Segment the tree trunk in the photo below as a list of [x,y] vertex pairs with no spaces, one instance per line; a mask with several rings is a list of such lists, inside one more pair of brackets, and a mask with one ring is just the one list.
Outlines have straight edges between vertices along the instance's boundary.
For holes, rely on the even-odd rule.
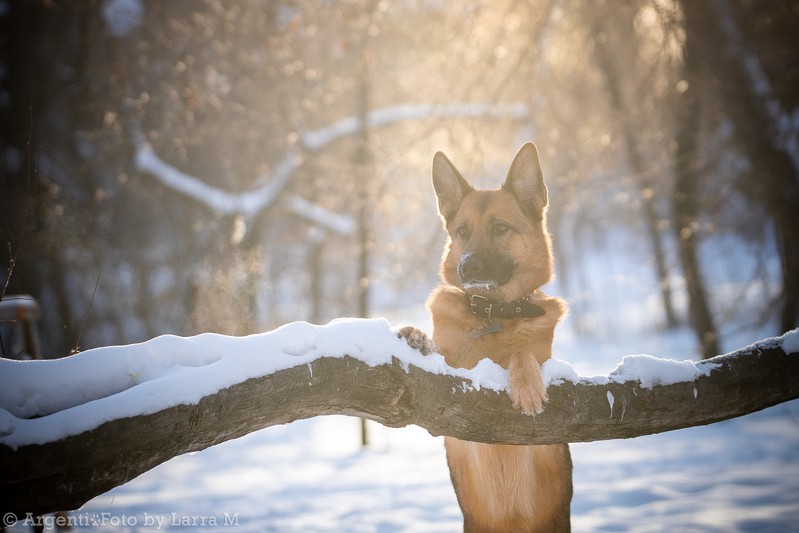
[[[779,319],[783,331],[795,327],[799,322],[799,218],[799,145],[795,128],[788,127],[793,116],[785,110],[795,107],[798,101],[788,73],[793,72],[799,56],[794,45],[796,24],[799,20],[796,11],[781,2],[730,2],[726,0],[684,1],[680,3],[685,14],[686,49],[692,48],[694,76],[690,87],[701,85],[719,99],[726,117],[731,118],[735,138],[741,151],[751,162],[751,170],[740,174],[736,184],[744,195],[774,221],[776,246],[781,259],[783,291]],[[770,72],[762,65],[772,55]]]
[[[646,177],[647,172],[644,165],[640,147],[636,141],[637,135],[629,102],[624,102],[622,91],[622,78],[616,58],[618,50],[610,47],[607,41],[607,32],[612,30],[606,24],[602,14],[591,12],[591,22],[595,36],[606,35],[604,39],[595,39],[595,57],[604,77],[612,113],[617,120],[632,171],[641,194],[644,221],[652,250],[664,316],[669,329],[675,328],[678,324],[672,301],[672,296],[663,238],[659,227],[652,185]],[[632,36],[625,35],[625,42],[636,49]],[[632,29],[633,20],[621,21],[622,25],[626,24]]]
[[[756,170],[745,175],[742,184],[743,190],[765,206],[766,212],[771,214],[775,223],[777,248],[781,256],[783,294],[780,325],[787,330],[797,326],[799,322],[799,142],[796,126],[785,127],[795,121],[795,115],[786,110],[797,104],[796,93],[793,87],[786,91],[784,85],[792,82],[783,80],[782,72],[766,72],[763,58],[758,52],[756,38],[746,34],[738,24],[738,20],[749,21],[746,3],[715,0],[703,6],[691,6],[695,9],[711,9],[706,20],[712,20],[716,27],[703,33],[707,55],[713,58],[712,68],[723,78],[719,91],[736,125],[736,134]],[[799,58],[795,50],[795,28],[799,18],[795,10],[779,10],[776,3],[771,6],[766,5],[764,9],[776,9],[769,16],[787,19],[777,31],[772,20],[768,37],[771,50],[783,48],[778,64],[783,68],[794,69]],[[759,20],[769,17],[761,13]],[[782,88],[780,96],[776,92]]]
[[695,12],[686,9],[685,18],[686,33],[684,65],[684,79],[686,83],[678,97],[676,114],[677,122],[675,163],[675,182],[673,196],[673,216],[679,255],[688,294],[690,321],[700,344],[702,355],[707,358],[719,353],[717,332],[709,305],[706,291],[700,268],[698,253],[699,211],[698,184],[701,180],[701,174],[697,169],[700,101],[698,97],[699,77],[698,66],[699,44],[695,37],[698,28],[704,23]]
[[[372,159],[370,148],[370,128],[369,121],[370,99],[370,86],[367,50],[364,46],[362,61],[362,72],[358,81],[357,114],[360,127],[359,135],[356,141],[356,151],[354,155],[356,183],[355,199],[357,206],[356,216],[359,254],[357,275],[358,285],[358,304],[357,317],[368,318],[370,314],[369,306],[371,281],[370,264],[370,259],[373,235],[371,226],[372,204],[374,200],[370,183],[370,167]],[[361,443],[364,448],[369,445],[368,427],[366,419],[361,418]]]

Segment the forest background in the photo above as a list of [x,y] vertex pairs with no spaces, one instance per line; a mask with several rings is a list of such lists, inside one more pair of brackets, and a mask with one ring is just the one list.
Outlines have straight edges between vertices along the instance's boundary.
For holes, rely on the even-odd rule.
[[43,303],[43,352],[53,357],[94,346],[138,342],[165,333],[188,335],[208,331],[238,335],[267,330],[295,319],[323,323],[335,317],[377,315],[421,305],[435,282],[443,239],[430,180],[431,155],[442,149],[467,177],[480,186],[498,187],[516,150],[529,139],[538,144],[550,195],[549,223],[556,255],[557,285],[546,290],[570,301],[569,327],[575,335],[600,342],[636,331],[690,328],[696,340],[695,357],[710,356],[731,348],[724,339],[747,330],[777,334],[799,325],[799,42],[799,6],[793,1],[717,0],[641,0],[584,2],[569,0],[445,2],[437,0],[259,1],[0,1],[0,296],[27,292]]

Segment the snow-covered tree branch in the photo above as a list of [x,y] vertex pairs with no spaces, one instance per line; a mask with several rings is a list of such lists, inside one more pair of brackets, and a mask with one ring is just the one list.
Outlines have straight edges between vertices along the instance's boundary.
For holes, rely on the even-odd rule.
[[342,414],[365,417],[395,428],[415,423],[435,435],[443,434],[476,441],[533,444],[626,438],[710,423],[739,416],[799,397],[799,331],[764,341],[729,354],[697,363],[628,355],[607,377],[579,378],[569,364],[554,359],[543,366],[550,400],[543,414],[527,417],[509,404],[506,371],[487,359],[471,370],[450,368],[438,354],[424,356],[407,346],[383,320],[347,320],[319,327],[297,322],[268,333],[243,338],[206,334],[190,338],[163,336],[142,344],[95,349],[59,360],[17,362],[0,360],[0,369],[7,385],[0,389],[0,512],[43,513],[74,508],[175,456],[205,448],[269,426],[322,415]]
[[135,149],[134,162],[138,170],[152,175],[168,188],[201,204],[213,212],[223,216],[230,215],[239,215],[250,218],[273,204],[289,182],[293,174],[303,161],[300,151],[296,146],[290,148],[270,173],[258,180],[264,184],[257,188],[243,193],[232,193],[208,184],[196,177],[186,174],[162,160],[138,128],[134,125],[131,134]]
[[[271,171],[257,180],[262,185],[252,190],[240,193],[232,193],[208,184],[201,179],[187,174],[163,161],[158,155],[135,123],[131,127],[130,133],[135,148],[134,161],[136,168],[155,177],[162,185],[203,205],[213,212],[223,216],[238,215],[249,219],[271,207],[288,184],[294,173],[303,163],[302,152],[316,152],[336,141],[359,132],[362,126],[356,117],[347,117],[319,130],[305,130],[299,135],[297,144],[291,146]],[[528,115],[528,109],[522,104],[493,105],[485,104],[456,103],[452,104],[437,104],[397,105],[371,110],[367,116],[368,125],[373,128],[382,127],[405,121],[433,118],[522,118]],[[313,210],[312,220],[319,223],[319,208]],[[341,219],[341,215],[330,215],[323,218],[328,221],[332,218]],[[335,232],[342,230],[339,222],[332,228]],[[297,206],[295,198],[292,205]]]

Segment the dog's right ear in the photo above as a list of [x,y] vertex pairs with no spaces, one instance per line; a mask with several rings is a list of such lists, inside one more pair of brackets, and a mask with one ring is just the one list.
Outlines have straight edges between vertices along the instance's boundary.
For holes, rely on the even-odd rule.
[[432,171],[434,188],[438,199],[439,209],[440,213],[446,221],[450,221],[457,211],[464,197],[473,189],[449,160],[442,152],[438,152],[434,155]]

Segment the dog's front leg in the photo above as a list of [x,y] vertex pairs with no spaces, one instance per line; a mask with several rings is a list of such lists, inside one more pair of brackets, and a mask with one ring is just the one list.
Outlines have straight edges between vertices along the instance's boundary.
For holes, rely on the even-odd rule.
[[508,371],[509,377],[510,396],[513,405],[527,415],[535,415],[541,412],[547,400],[547,395],[540,366],[533,354],[528,352],[517,352],[510,358]]

